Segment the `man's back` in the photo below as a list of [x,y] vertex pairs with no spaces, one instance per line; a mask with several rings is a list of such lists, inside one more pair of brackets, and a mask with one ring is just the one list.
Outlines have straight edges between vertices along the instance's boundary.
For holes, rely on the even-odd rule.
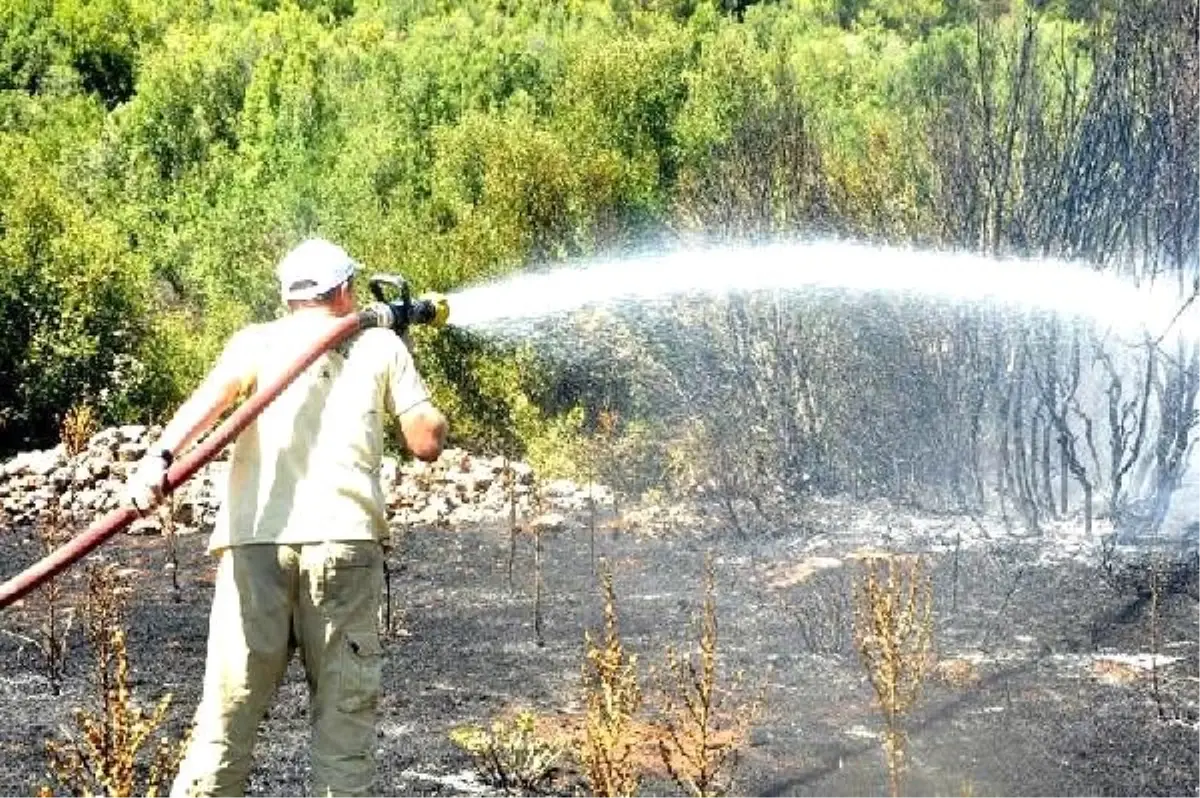
[[[390,331],[375,329],[363,332],[318,359],[285,390],[238,438],[232,459],[228,493],[210,543],[212,549],[248,543],[303,543],[327,540],[381,540],[386,534],[385,507],[378,476],[384,445],[385,414],[398,415],[429,398],[405,345]],[[322,313],[298,312],[274,322],[249,327],[231,340],[224,357],[233,363],[249,388],[269,384],[336,320]]]

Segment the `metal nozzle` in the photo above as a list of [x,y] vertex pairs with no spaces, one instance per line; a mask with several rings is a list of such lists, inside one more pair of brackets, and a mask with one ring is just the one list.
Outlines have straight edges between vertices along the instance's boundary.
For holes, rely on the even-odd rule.
[[450,310],[447,298],[443,295],[438,293],[428,293],[418,299],[414,302],[413,321],[420,323],[427,324],[436,328],[444,326],[448,321]]
[[446,297],[437,293],[429,293],[415,300],[411,299],[408,283],[402,277],[395,275],[377,275],[370,280],[371,293],[377,299],[379,304],[364,321],[365,326],[388,326],[402,335],[411,324],[425,324],[440,328],[446,324],[449,316],[449,306]]

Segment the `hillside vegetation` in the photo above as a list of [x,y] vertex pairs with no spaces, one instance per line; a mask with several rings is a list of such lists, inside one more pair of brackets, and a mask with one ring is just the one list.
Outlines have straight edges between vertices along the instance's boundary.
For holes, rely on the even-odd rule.
[[[94,405],[102,423],[161,420],[192,387],[236,327],[280,312],[272,265],[300,237],[317,233],[341,242],[372,270],[402,272],[420,289],[447,290],[526,268],[686,240],[826,236],[1007,254],[1060,255],[1145,278],[1171,279],[1186,296],[1197,277],[1197,3],[1192,0],[803,0],[751,3],[738,0],[466,0],[288,0],[0,0],[0,451],[51,444],[71,406]],[[528,367],[538,353],[502,350],[459,334],[420,340],[423,364],[464,445],[523,454],[600,419],[567,412],[588,397],[564,391],[555,366]],[[1190,352],[1155,379],[1187,386]],[[913,386],[883,373],[878,390],[911,397]],[[1042,414],[1046,443],[1048,484],[1051,414]]]

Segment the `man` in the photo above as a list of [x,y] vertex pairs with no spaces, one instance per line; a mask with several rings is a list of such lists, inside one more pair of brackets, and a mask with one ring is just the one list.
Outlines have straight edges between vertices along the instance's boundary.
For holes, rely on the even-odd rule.
[[[220,556],[214,591],[205,677],[193,733],[171,795],[234,795],[244,793],[256,732],[295,649],[301,652],[311,697],[313,787],[317,794],[371,795],[374,778],[375,712],[380,685],[381,649],[376,625],[381,591],[386,517],[379,475],[387,414],[398,418],[404,444],[418,459],[436,460],[444,445],[448,423],[431,402],[405,343],[388,329],[368,329],[317,360],[238,436],[231,459],[228,492],[211,537],[210,550]],[[342,248],[315,238],[299,245],[279,263],[278,273],[289,314],[277,321],[248,327],[231,338],[217,364],[170,421],[128,481],[126,498],[142,512],[160,501],[167,465],[243,395],[271,382],[341,317],[356,311],[351,282],[357,266]]]

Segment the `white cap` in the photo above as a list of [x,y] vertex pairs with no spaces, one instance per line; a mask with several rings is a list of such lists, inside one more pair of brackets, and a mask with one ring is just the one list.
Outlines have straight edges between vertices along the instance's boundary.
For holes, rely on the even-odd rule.
[[356,271],[358,265],[344,249],[324,239],[315,238],[303,241],[289,252],[280,262],[277,269],[283,301],[310,300],[338,286],[350,278]]

